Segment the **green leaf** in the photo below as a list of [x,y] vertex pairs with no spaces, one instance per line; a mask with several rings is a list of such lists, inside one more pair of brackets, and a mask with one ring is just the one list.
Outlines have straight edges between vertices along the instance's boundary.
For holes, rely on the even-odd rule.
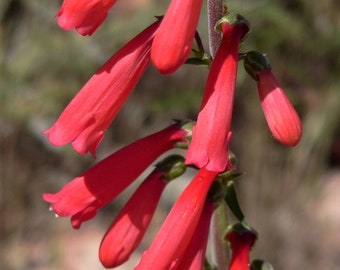
[[248,227],[248,225],[244,215],[240,207],[238,202],[237,195],[233,181],[229,181],[226,185],[226,193],[225,200],[230,209],[237,219],[243,224]]

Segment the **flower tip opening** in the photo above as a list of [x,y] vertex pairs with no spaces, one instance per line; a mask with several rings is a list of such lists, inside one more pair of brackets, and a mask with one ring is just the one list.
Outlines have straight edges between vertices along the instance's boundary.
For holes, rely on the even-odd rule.
[[247,36],[251,29],[250,22],[245,18],[239,14],[231,13],[227,13],[226,16],[222,17],[219,21],[218,20],[215,26],[215,31],[222,33],[227,29],[231,27],[238,27],[241,31],[242,32],[241,41],[243,41]]
[[234,245],[241,246],[248,246],[250,249],[254,245],[257,239],[257,232],[253,229],[241,223],[237,223],[232,225],[227,229],[227,232],[224,239],[230,243],[232,247],[232,249]]

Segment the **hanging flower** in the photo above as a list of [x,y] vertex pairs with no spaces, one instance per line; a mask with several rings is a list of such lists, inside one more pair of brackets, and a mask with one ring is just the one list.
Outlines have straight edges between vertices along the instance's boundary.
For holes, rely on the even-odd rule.
[[159,231],[149,249],[144,252],[140,263],[136,266],[135,270],[148,269],[158,270],[171,269],[177,269],[178,265],[186,250],[191,240],[200,218],[206,197],[209,189],[218,174],[201,168],[195,177],[183,192],[176,202]]
[[150,49],[153,36],[160,23],[157,21],[133,39],[115,54],[98,70],[73,99],[65,109],[52,127],[43,133],[48,135],[49,141],[56,146],[60,146],[71,142],[73,147],[80,154],[86,154],[90,151],[95,156],[96,150],[103,137],[106,130],[113,120],[134,88],[150,62]]
[[[226,194],[224,185],[219,181],[214,181],[211,186],[207,195],[201,215],[199,221],[189,245],[186,250],[179,262],[177,269],[196,270],[202,270],[204,266],[207,244],[210,226],[211,219],[215,208],[224,200]],[[217,179],[221,176],[219,175],[216,179]]]
[[81,175],[77,177],[67,184],[56,194],[44,194],[43,199],[51,204],[53,209],[57,215],[64,217],[71,216],[71,223],[74,228],[79,228],[81,223],[94,217],[98,209],[103,207],[111,201],[127,187],[160,155],[173,147],[176,142],[184,142],[187,132],[181,129],[181,123],[176,123],[163,130],[143,138],[119,150],[94,166]]
[[66,30],[76,29],[79,34],[84,35],[92,35],[96,30],[103,22],[107,16],[109,9],[115,4],[116,0],[64,0],[61,8],[58,13],[58,23],[60,27]]
[[176,154],[165,159],[161,162],[157,164],[153,172],[149,175],[135,192],[115,219],[101,242],[99,253],[100,260],[105,267],[109,268],[118,266],[127,261],[139,244],[152,218],[161,195],[166,185],[173,179],[183,174],[186,168],[184,164],[184,158]]
[[222,41],[215,58],[212,63],[206,85],[204,95],[196,125],[193,129],[192,141],[187,152],[186,164],[193,164],[200,168],[205,168],[209,170],[221,172],[225,170],[230,165],[228,155],[228,143],[231,136],[230,128],[231,123],[238,62],[238,48],[241,40],[249,30],[248,22],[244,18],[239,15],[228,14],[230,15],[221,21],[220,26],[223,36]]
[[209,232],[210,223],[212,215],[214,208],[214,202],[208,199],[205,203],[203,208],[202,213],[195,231],[189,245],[186,250],[182,259],[181,259],[177,269],[194,270],[201,270],[203,269],[206,253],[207,244]]
[[228,232],[225,238],[230,244],[231,248],[231,259],[229,267],[229,270],[250,270],[249,259],[249,253],[251,248],[254,244],[256,240],[257,236],[255,231],[247,228],[243,225],[238,223],[232,226],[232,227]]
[[286,146],[293,146],[297,145],[302,135],[302,123],[296,111],[286,95],[272,71],[268,62],[262,54],[257,52],[252,51],[247,53],[244,60],[244,64],[247,71],[257,82],[258,91],[262,108],[270,130],[277,141]]
[[202,4],[202,0],[172,0],[154,39],[151,52],[152,61],[159,71],[164,74],[168,74],[177,70],[187,59],[190,54],[199,17]]

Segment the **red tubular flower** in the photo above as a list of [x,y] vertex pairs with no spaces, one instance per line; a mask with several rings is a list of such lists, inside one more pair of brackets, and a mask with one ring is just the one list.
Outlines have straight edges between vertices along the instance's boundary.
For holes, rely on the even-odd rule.
[[205,169],[200,169],[198,173],[195,177],[183,192],[176,202],[159,231],[156,237],[148,250],[145,251],[140,262],[136,267],[137,270],[144,269],[162,270],[167,269],[177,269],[179,262],[188,246],[190,242],[201,215],[205,199],[206,199],[207,193],[217,174],[216,172],[212,172]]
[[269,63],[262,53],[251,51],[246,54],[244,61],[244,66],[246,70],[257,82],[258,91],[263,111],[269,127],[275,139],[284,145],[289,146],[295,146],[299,141],[302,135],[302,124],[298,115],[272,71]]
[[212,215],[214,208],[214,203],[210,200],[206,200],[200,219],[193,236],[183,258],[181,260],[177,268],[177,269],[194,270],[202,270],[204,266],[205,257],[208,238],[209,232],[210,223]]
[[226,239],[231,245],[232,252],[231,261],[229,266],[229,270],[246,270],[250,269],[249,260],[249,253],[251,248],[255,242],[256,238],[256,233],[252,230],[246,229],[240,224],[236,224],[236,229],[231,230],[227,234]]
[[118,266],[128,260],[128,259],[131,254],[139,244],[150,222],[155,210],[162,192],[166,186],[166,182],[160,180],[164,174],[158,171],[154,171],[142,184],[127,203],[116,218],[107,232],[102,241],[99,252],[99,256],[102,263],[105,267],[109,268]]
[[223,38],[215,58],[212,63],[206,85],[203,99],[196,125],[193,129],[192,141],[187,152],[186,163],[195,165],[200,168],[205,168],[209,170],[221,172],[225,170],[229,164],[228,151],[228,144],[231,134],[230,130],[231,122],[238,62],[238,47],[241,40],[249,30],[249,27],[241,16],[231,17],[232,22],[223,21],[220,26],[223,34]]
[[156,22],[149,27],[133,39],[108,60],[91,78],[69,104],[52,127],[43,133],[48,134],[50,142],[57,147],[71,142],[74,149],[81,154],[85,154],[89,151],[95,156],[96,149],[103,137],[105,132],[134,88],[150,62],[150,51],[152,39],[155,32],[160,22]]
[[[127,203],[115,219],[103,239],[99,251],[99,256],[102,263],[105,267],[109,268],[118,266],[128,260],[129,257],[139,244],[152,218],[161,195],[168,182],[185,172],[184,158],[180,156],[171,156],[157,164],[155,169],[145,180],[135,192]],[[171,176],[173,169],[177,171],[175,176]]]
[[302,123],[297,113],[281,87],[275,76],[271,70],[266,70],[258,74],[258,91],[261,102],[261,105],[268,125],[275,139],[284,145],[289,146],[293,146],[297,145],[302,135]]
[[66,30],[70,30],[75,28],[79,34],[84,35],[92,35],[95,31],[102,23],[105,19],[109,10],[114,4],[117,0],[64,0],[63,4],[61,8],[58,13],[58,23],[60,27]]
[[74,179],[66,185],[56,194],[43,194],[44,201],[51,203],[53,209],[61,217],[72,216],[71,223],[74,228],[79,228],[81,223],[95,216],[97,210],[104,206],[112,200],[129,185],[160,155],[173,147],[174,143],[184,141],[187,132],[181,129],[179,123],[177,123],[165,129],[156,133],[143,138],[121,149],[97,164],[78,177]]
[[151,56],[152,61],[159,71],[164,74],[168,74],[177,70],[187,59],[190,54],[199,17],[202,4],[202,0],[172,0],[159,28],[152,45]]

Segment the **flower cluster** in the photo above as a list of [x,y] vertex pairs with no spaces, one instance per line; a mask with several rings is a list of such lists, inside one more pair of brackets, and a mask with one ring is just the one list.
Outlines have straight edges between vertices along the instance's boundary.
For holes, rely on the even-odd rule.
[[[217,22],[216,29],[222,35],[215,57],[206,62],[211,64],[197,121],[178,121],[162,130],[138,140],[118,150],[68,183],[56,194],[43,194],[44,201],[50,203],[57,216],[70,217],[72,226],[78,230],[82,223],[93,218],[98,210],[111,202],[146,170],[162,154],[175,147],[188,148],[186,158],[179,156],[171,156],[156,164],[154,170],[148,175],[113,221],[100,244],[99,257],[103,265],[108,268],[124,264],[139,245],[155,211],[162,192],[170,181],[183,173],[187,165],[197,169],[197,173],[175,203],[151,245],[144,253],[136,269],[202,269],[204,264],[210,223],[214,210],[221,203],[227,203],[232,212],[240,211],[234,196],[225,191],[229,184],[238,174],[234,172],[237,166],[230,157],[231,124],[238,66],[239,61],[243,60],[246,69],[258,84],[259,95],[265,116],[274,138],[285,145],[293,146],[298,143],[302,131],[300,119],[282,89],[262,54],[254,52],[240,54],[239,48],[250,29],[250,23],[242,16],[226,12],[224,17]],[[196,30],[201,11],[202,0],[172,0],[167,12],[115,53],[88,81],[68,105],[53,126],[44,132],[53,145],[58,146],[70,143],[79,154],[91,153],[95,158],[97,148],[110,125],[151,62],[163,74],[173,73],[185,63],[190,55],[195,37],[199,44],[200,39]],[[65,0],[58,14],[58,24],[66,30],[75,29],[82,35],[92,35],[103,22],[116,0]],[[249,252],[256,239],[255,233],[242,223],[243,230],[230,230],[225,239],[230,243],[232,254],[229,269],[249,270]],[[219,192],[214,188],[219,183]],[[207,55],[202,50],[199,55]]]

